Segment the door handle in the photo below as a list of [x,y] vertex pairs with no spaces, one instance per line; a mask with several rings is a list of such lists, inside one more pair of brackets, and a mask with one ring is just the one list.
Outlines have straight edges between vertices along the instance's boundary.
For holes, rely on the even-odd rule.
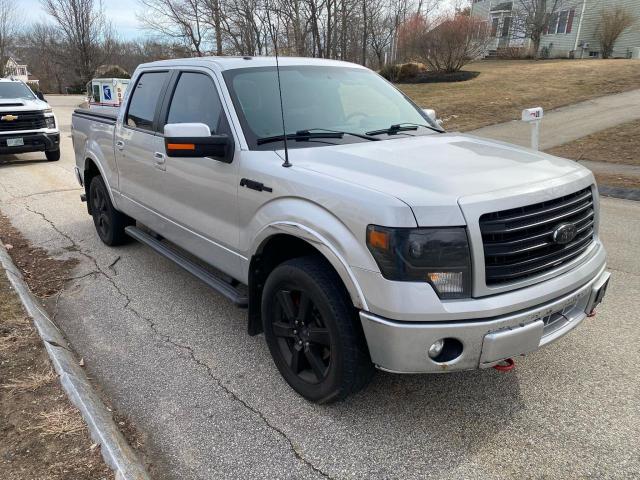
[[124,148],[124,142],[120,140],[119,140],[115,142],[116,147],[121,150]]
[[159,169],[163,171],[166,171],[166,165],[165,167],[166,158],[164,154],[159,152],[155,152],[154,155],[154,166]]

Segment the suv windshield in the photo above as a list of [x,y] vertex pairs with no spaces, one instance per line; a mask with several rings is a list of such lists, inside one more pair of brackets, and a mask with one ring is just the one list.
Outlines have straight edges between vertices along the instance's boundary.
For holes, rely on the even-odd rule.
[[[341,137],[322,138],[305,136],[289,143],[290,147],[320,146],[341,143],[367,142],[367,132],[385,130],[375,139],[385,139],[430,134],[441,129],[430,121],[426,115],[404,95],[381,77],[366,69],[345,67],[307,66],[285,66],[280,68],[280,73],[286,133],[294,135],[298,132],[322,130],[347,133]],[[250,149],[273,149],[282,147],[282,142],[257,142],[261,139],[282,135],[282,123],[276,71],[275,66],[226,70],[223,74]],[[389,129],[400,124],[409,124],[417,126],[411,129]]]
[[0,99],[15,99],[17,98],[30,100],[35,98],[35,97],[31,90],[27,86],[22,83],[18,82],[0,82]]

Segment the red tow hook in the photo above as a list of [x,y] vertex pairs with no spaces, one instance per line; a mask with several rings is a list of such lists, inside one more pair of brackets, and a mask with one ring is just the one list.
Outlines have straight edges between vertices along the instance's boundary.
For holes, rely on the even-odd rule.
[[498,364],[493,366],[493,368],[500,372],[504,372],[502,373],[508,372],[514,369],[515,367],[515,363],[513,359],[509,358],[502,361]]

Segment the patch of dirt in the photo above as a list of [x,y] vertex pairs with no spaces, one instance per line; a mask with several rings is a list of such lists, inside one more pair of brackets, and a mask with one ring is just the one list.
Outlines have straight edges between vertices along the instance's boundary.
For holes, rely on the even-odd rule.
[[41,340],[23,309],[4,272],[0,272],[0,478],[15,480],[45,479],[50,480],[90,480],[113,479],[114,475],[102,460],[99,446],[93,443],[79,412],[71,405],[57,379]]
[[42,298],[51,296],[61,291],[70,272],[78,263],[78,259],[70,259],[62,260],[51,258],[45,249],[31,246],[27,240],[10,222],[7,217],[0,212],[0,241],[4,244],[15,264],[21,271],[27,284],[33,293]]

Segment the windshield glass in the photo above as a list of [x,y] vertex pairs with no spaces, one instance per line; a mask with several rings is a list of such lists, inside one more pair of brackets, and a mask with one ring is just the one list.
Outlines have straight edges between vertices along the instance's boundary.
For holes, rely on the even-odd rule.
[[[430,134],[439,128],[430,122],[423,112],[383,78],[366,69],[343,67],[309,66],[286,66],[280,68],[286,134],[315,129],[348,132],[362,135],[380,129],[387,129],[393,125],[408,123],[428,126],[409,131],[394,132],[376,137],[383,139]],[[267,149],[282,148],[282,142],[272,142],[258,145],[257,139],[283,134],[276,71],[275,66],[227,70],[223,74],[248,143],[251,149]],[[306,147],[340,143],[365,142],[369,140],[346,134],[343,138],[334,138],[315,141],[289,142],[291,147]]]
[[0,99],[14,99],[18,98],[23,99],[34,99],[35,97],[31,90],[27,86],[22,83],[18,82],[0,82]]

